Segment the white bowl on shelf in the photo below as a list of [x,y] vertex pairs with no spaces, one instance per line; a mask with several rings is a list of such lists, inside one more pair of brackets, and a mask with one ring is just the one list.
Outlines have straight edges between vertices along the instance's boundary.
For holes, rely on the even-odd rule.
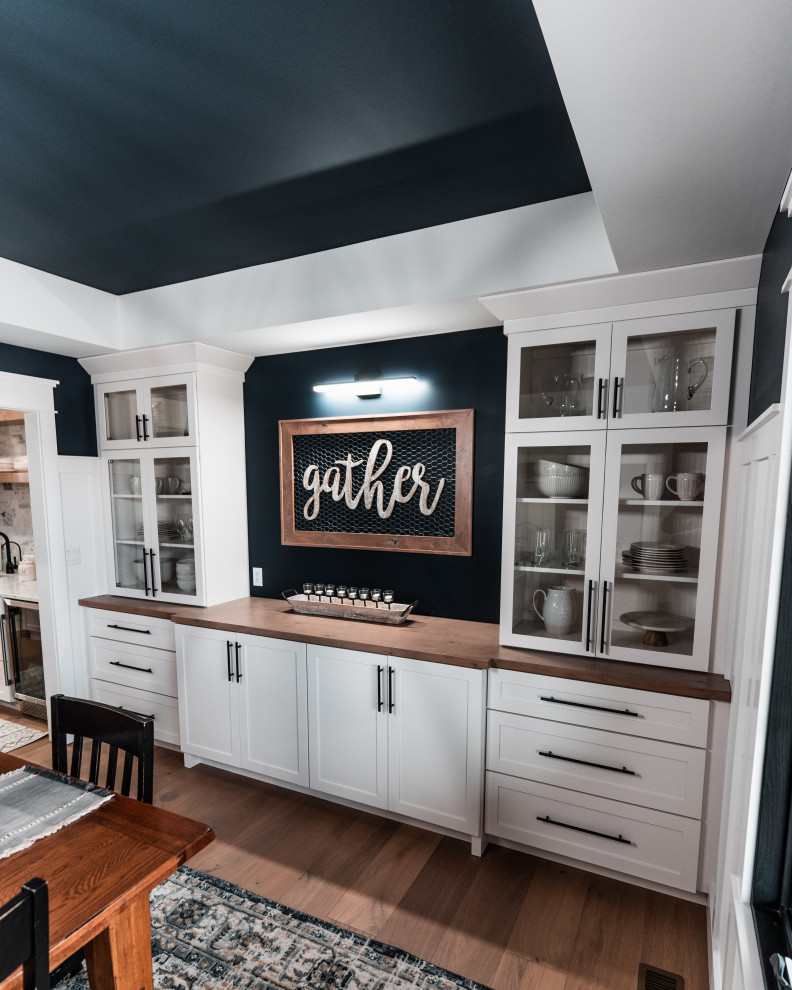
[[571,498],[582,497],[587,493],[588,479],[586,475],[572,475],[567,477],[561,476],[540,476],[536,478],[536,484],[542,495],[551,498]]
[[177,575],[176,582],[180,590],[187,592],[194,592],[196,588],[196,582],[194,577],[186,577],[188,576]]
[[589,469],[582,466],[562,463],[544,459],[539,459],[536,463],[536,471],[537,475],[545,477],[587,477],[589,473]]

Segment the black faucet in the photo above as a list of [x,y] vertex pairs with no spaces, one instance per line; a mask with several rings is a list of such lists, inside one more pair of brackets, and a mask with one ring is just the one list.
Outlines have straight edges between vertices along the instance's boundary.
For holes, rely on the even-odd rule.
[[19,549],[21,560],[21,547],[14,541],[10,541],[8,536],[4,533],[0,531],[0,537],[4,542],[6,554],[6,573],[11,574],[15,573],[18,563],[13,562],[11,554],[11,544],[13,543]]

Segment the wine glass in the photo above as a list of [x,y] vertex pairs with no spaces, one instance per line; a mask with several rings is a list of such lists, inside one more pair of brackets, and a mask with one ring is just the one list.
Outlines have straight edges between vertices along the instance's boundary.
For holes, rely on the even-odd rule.
[[550,559],[552,552],[552,532],[548,529],[537,529],[534,538],[534,549],[532,563],[537,566],[540,566]]

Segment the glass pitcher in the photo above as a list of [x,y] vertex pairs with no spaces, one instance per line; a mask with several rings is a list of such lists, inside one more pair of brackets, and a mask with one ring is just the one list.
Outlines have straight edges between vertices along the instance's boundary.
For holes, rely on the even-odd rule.
[[[652,412],[671,412],[684,411],[692,398],[707,378],[708,366],[703,358],[689,359],[669,353],[656,359],[655,387],[652,408]],[[697,366],[704,368],[696,382],[691,380],[691,375]]]

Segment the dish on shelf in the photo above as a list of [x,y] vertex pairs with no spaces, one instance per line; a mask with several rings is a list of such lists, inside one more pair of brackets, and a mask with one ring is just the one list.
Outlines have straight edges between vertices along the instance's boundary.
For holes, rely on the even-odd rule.
[[656,647],[664,647],[668,645],[667,633],[681,632],[693,627],[695,623],[693,619],[673,613],[656,611],[638,611],[621,614],[619,621],[628,626],[645,631],[643,641],[644,645]]
[[669,543],[649,542],[637,542],[632,544],[629,550],[622,552],[622,559],[625,564],[642,573],[668,574],[688,569],[689,564],[687,553],[687,547]]
[[543,476],[569,477],[572,476],[588,476],[589,472],[588,468],[577,465],[566,464],[558,462],[543,459],[539,459],[536,463],[536,475]]
[[536,484],[539,490],[544,496],[552,498],[572,498],[584,496],[588,487],[588,475],[571,475],[567,476],[541,475],[536,477]]

